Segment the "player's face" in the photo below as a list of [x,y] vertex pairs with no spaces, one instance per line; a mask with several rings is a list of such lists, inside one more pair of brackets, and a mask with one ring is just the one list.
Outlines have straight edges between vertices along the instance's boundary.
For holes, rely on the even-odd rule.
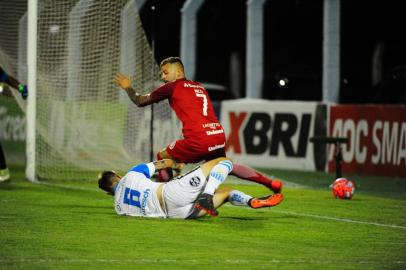
[[176,66],[176,65],[168,63],[161,67],[161,80],[165,82],[165,83],[174,81],[177,79]]
[[112,178],[111,185],[112,189],[114,190],[116,186],[120,181],[122,177],[121,176],[116,174],[116,176],[113,180]]

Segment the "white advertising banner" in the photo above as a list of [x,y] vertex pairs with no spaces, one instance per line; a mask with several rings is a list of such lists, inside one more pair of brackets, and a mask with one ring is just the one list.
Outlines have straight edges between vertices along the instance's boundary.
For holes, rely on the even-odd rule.
[[272,101],[252,99],[240,99],[221,102],[221,122],[225,130],[226,136],[226,148],[227,156],[232,158],[237,162],[252,166],[266,168],[279,168],[303,170],[316,170],[316,156],[325,156],[325,152],[315,153],[313,144],[309,142],[309,138],[314,137],[315,131],[319,135],[326,131],[326,120],[325,109],[320,109],[324,106],[316,102],[282,101]]

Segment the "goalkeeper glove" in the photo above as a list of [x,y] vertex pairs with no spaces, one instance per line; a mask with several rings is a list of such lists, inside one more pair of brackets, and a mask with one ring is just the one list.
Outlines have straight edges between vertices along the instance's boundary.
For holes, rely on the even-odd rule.
[[18,86],[18,91],[19,91],[21,95],[24,100],[27,98],[28,94],[28,90],[26,85],[20,84]]

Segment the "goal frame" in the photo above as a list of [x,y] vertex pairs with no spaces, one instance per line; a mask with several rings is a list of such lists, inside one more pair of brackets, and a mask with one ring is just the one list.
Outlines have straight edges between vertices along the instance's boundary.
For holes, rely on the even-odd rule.
[[27,179],[32,182],[37,181],[36,176],[36,96],[37,66],[37,26],[38,0],[30,0],[28,3],[27,36],[27,56],[28,78],[27,82],[29,91],[29,94],[27,100],[26,123],[26,152],[27,162],[25,174]]

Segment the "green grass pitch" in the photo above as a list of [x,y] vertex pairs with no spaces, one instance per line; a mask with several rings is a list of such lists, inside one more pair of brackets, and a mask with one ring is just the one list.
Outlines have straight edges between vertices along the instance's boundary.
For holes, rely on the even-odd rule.
[[[199,220],[179,220],[120,217],[114,213],[112,198],[97,189],[96,182],[64,181],[34,184],[24,180],[24,168],[11,166],[12,181],[0,184],[0,269],[300,269],[406,269],[406,179],[401,179],[357,176],[353,178],[359,186],[353,200],[334,200],[328,186],[335,178],[329,174],[279,170],[265,171],[287,181],[284,191],[285,199],[278,207],[257,210],[226,205],[219,209],[220,216],[216,218],[206,217]],[[269,191],[260,185],[242,185],[242,181],[231,181],[236,188],[253,195],[265,195]]]

